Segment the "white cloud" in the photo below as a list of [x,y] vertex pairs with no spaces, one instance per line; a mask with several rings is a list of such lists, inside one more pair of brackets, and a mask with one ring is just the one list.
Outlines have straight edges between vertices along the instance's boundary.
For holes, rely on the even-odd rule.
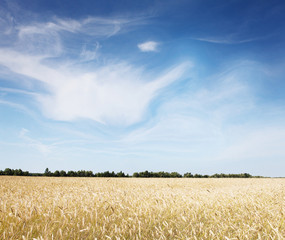
[[101,46],[100,46],[99,42],[96,42],[93,46],[93,48],[91,49],[87,49],[87,46],[85,45],[82,50],[80,54],[80,57],[82,61],[90,61],[98,58],[99,55],[98,52]]
[[146,76],[142,69],[136,68],[126,63],[108,64],[104,67],[100,67],[91,72],[84,72],[79,69],[75,70],[70,66],[55,68],[43,64],[41,57],[29,56],[12,51],[6,50],[0,50],[0,64],[4,65],[14,72],[18,73],[45,83],[50,94],[39,94],[36,98],[46,116],[52,119],[67,121],[83,118],[91,119],[105,124],[122,125],[129,125],[138,122],[142,119],[147,108],[150,102],[162,88],[181,78],[188,68],[191,66],[190,63],[184,63],[169,69],[158,77]]
[[140,51],[145,52],[153,52],[157,51],[157,50],[159,43],[157,42],[152,41],[148,41],[143,43],[138,44],[138,49],[139,47]]
[[[65,44],[80,39],[88,38],[92,37],[95,42],[101,39],[105,39],[120,33],[129,31],[134,26],[138,26],[144,24],[144,19],[134,18],[110,18],[88,17],[78,20],[68,19],[54,18],[47,22],[34,22],[27,25],[16,25],[13,30],[17,33],[18,39],[13,39],[14,46],[13,47],[19,51],[35,55],[44,55],[47,57],[53,57],[60,56],[64,51]],[[94,56],[94,52],[89,49],[82,53],[89,58]],[[5,36],[6,40],[9,36]],[[68,51],[72,50],[69,47]],[[66,33],[69,33],[68,37]]]
[[20,138],[25,141],[25,143],[26,145],[35,149],[44,155],[46,155],[50,153],[53,147],[43,143],[40,141],[30,137],[27,135],[31,132],[28,129],[22,128],[20,132],[19,133],[19,138]]
[[114,35],[119,32],[122,28],[126,28],[128,25],[137,24],[141,24],[141,21],[134,19],[125,19],[105,18],[101,18],[89,17],[81,20],[65,19],[55,18],[53,21],[20,26],[17,27],[19,36],[21,38],[26,35],[39,34],[45,34],[58,32],[65,31],[73,33],[83,33],[87,35],[91,35],[95,37],[106,37]]

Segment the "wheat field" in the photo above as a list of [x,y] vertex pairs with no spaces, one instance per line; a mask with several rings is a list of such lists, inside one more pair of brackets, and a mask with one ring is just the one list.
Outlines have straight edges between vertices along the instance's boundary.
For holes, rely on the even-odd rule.
[[15,177],[1,176],[0,181],[0,239],[159,239],[285,239],[285,179],[145,179],[123,178],[59,178],[37,177]]

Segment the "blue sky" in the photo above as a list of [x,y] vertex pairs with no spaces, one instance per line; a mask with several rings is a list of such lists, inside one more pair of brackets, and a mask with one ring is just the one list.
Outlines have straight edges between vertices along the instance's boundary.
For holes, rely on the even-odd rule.
[[172,171],[208,174],[248,172],[255,175],[284,176],[285,158],[285,1],[90,1],[79,2],[74,0],[64,1],[0,0],[0,168],[19,168],[33,172],[43,172],[47,166],[51,169],[106,171],[123,171],[129,173],[136,171]]

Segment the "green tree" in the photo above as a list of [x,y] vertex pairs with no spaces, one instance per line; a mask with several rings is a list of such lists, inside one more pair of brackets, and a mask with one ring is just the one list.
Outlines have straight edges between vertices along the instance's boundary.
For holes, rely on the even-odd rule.
[[137,178],[138,176],[139,178],[139,173],[138,172],[134,172],[133,175],[133,177]]
[[46,168],[44,174],[42,175],[47,176],[51,176],[51,171],[50,173],[49,168]]
[[170,177],[173,178],[179,178],[183,176],[177,172],[171,172]]
[[23,171],[20,169],[15,169],[14,171],[14,175],[18,176],[22,176],[23,175]]
[[117,177],[125,177],[125,174],[121,171],[117,173]]
[[67,175],[65,171],[63,170],[60,171],[60,176],[62,177],[66,177]]
[[193,177],[192,173],[188,172],[186,173],[185,173],[183,177],[186,178],[193,178]]
[[67,176],[72,177],[76,177],[77,176],[77,172],[72,171],[68,171],[67,174]]
[[14,172],[15,171],[9,168],[6,168],[4,171],[4,175],[13,175]]

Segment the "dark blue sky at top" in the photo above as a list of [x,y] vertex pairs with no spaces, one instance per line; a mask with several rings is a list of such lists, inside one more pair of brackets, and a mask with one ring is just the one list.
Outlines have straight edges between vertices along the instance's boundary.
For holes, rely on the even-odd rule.
[[[277,61],[284,55],[285,25],[285,5],[284,1],[64,1],[28,1],[17,1],[17,5],[29,11],[24,15],[15,13],[16,18],[24,18],[22,20],[30,21],[33,17],[27,16],[31,13],[37,19],[44,21],[52,16],[56,16],[62,18],[85,18],[86,16],[119,17],[129,16],[134,17],[142,17],[150,20],[151,24],[140,28],[140,36],[144,33],[159,40],[168,41],[178,41],[184,48],[191,40],[191,44],[197,44],[192,42],[191,38],[207,38],[224,39],[231,42],[230,46],[214,46],[215,50],[212,55],[219,59],[219,51],[222,57],[232,57],[240,54],[245,53],[264,61]],[[207,50],[204,54],[211,51],[211,46],[207,46]],[[245,41],[244,44],[236,44],[240,42]],[[206,56],[211,58],[211,53]],[[17,8],[11,11],[17,11]],[[256,40],[252,42],[246,41]]]
[[64,0],[58,1],[53,0],[49,1],[42,0],[36,1],[27,0],[23,1],[12,1],[12,3],[3,3],[19,18],[26,17],[17,14],[17,8],[13,8],[15,4],[22,8],[26,9],[37,17],[42,19],[54,16],[65,18],[83,18],[87,16],[100,16],[104,17],[111,16],[141,16],[155,18],[154,24],[174,37],[181,36],[208,34],[234,34],[238,31],[245,36],[254,38],[269,35],[274,35],[278,38],[283,36],[285,16],[284,17],[285,5],[284,1],[220,1],[122,1],[68,1]]
[[[108,51],[112,54],[119,55],[124,59],[137,63],[147,64],[147,58],[151,59],[149,67],[156,66],[164,66],[184,57],[187,52],[195,57],[195,61],[200,62],[207,67],[207,74],[226,62],[244,58],[266,64],[273,67],[284,60],[285,50],[285,1],[239,1],[235,0],[227,1],[108,1],[57,1],[53,0],[49,1],[42,0],[36,1],[27,0],[23,1],[4,1],[3,5],[13,17],[15,21],[25,25],[35,21],[42,22],[47,21],[53,17],[71,19],[82,19],[88,16],[105,17],[123,17],[143,18],[150,23],[143,25],[126,35],[121,34],[105,41],[105,48],[101,50],[108,55]],[[135,50],[137,38],[155,40],[163,43],[166,51],[162,51],[160,55],[134,56],[130,50]],[[285,91],[285,82],[277,78],[278,84],[267,87],[265,82],[264,96],[283,98],[283,91]],[[70,39],[66,46],[71,48],[70,54],[72,54],[72,44],[78,44],[78,39]],[[213,39],[213,43],[200,41],[200,39]],[[120,47],[113,47],[114,38]],[[89,41],[86,37],[85,43]],[[160,58],[164,59],[163,64]]]
[[49,17],[53,15],[60,17],[73,18],[77,18],[89,16],[122,16],[126,15],[131,16],[155,16],[157,22],[161,21],[165,29],[169,31],[173,34],[185,35],[193,32],[197,34],[206,33],[216,33],[218,30],[221,34],[226,33],[235,32],[235,29],[243,31],[250,36],[256,37],[257,33],[261,36],[274,33],[278,35],[278,31],[284,30],[284,24],[285,17],[284,15],[285,5],[284,1],[228,1],[132,1],[68,1],[64,0],[58,1],[53,0],[49,1],[42,0],[36,1],[26,0],[24,1],[13,1],[12,6],[16,3],[21,7],[26,9],[43,17]]
[[[251,46],[251,51],[257,52],[263,50],[263,53],[267,52],[272,54],[274,48],[281,47],[280,41],[284,40],[285,5],[284,1],[188,1],[69,1],[63,0],[59,1],[51,0],[50,1],[42,0],[36,1],[27,0],[23,1],[15,1],[3,3],[15,18],[15,21],[20,20],[21,22],[35,20],[35,19],[43,21],[53,16],[72,19],[85,18],[86,16],[117,17],[131,16],[134,17],[144,17],[152,20],[151,26],[146,26],[148,32],[162,34],[167,40],[191,37],[203,38],[203,37],[227,38],[235,42],[252,39],[260,39]],[[274,54],[281,54],[284,50],[280,49]],[[27,12],[18,14],[23,8]],[[271,47],[266,43],[272,42]]]

